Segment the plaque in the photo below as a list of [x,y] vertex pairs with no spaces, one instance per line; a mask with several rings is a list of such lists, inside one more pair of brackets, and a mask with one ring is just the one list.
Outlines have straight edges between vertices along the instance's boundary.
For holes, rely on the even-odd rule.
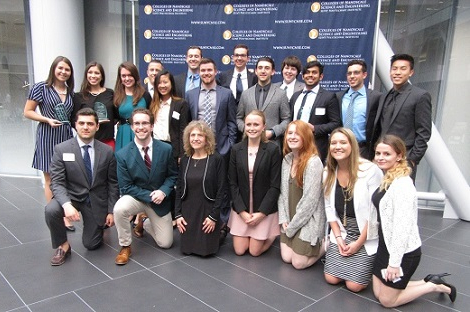
[[62,123],[70,123],[70,121],[68,117],[64,103],[59,103],[54,107],[55,115],[55,119],[61,122]]
[[99,123],[103,123],[108,122],[110,121],[107,115],[107,109],[105,105],[101,102],[95,102],[94,105],[94,109],[98,116]]

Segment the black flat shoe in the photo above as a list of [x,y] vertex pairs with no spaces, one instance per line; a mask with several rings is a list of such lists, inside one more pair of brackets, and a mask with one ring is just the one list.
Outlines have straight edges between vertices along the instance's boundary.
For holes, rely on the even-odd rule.
[[424,279],[425,282],[428,282],[432,280],[437,281],[441,281],[437,283],[433,282],[433,283],[438,284],[442,284],[446,282],[442,279],[442,278],[446,276],[450,276],[452,274],[446,273],[443,273],[439,274],[428,274]]
[[66,230],[72,232],[74,232],[76,230],[74,225],[69,225],[71,226],[66,226]]

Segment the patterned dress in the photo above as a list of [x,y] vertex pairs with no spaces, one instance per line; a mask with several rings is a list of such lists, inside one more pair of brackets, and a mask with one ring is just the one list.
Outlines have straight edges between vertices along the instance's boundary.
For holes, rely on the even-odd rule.
[[[73,137],[71,125],[70,123],[63,123],[60,127],[53,128],[47,123],[43,122],[39,122],[36,134],[36,139],[34,156],[32,166],[34,168],[45,172],[49,172],[49,166],[52,158],[54,146]],[[41,114],[46,117],[56,119],[55,110],[56,105],[63,102],[54,88],[47,86],[45,82],[39,82],[33,86],[29,94],[28,99],[37,102]],[[71,94],[67,94],[64,104],[66,116],[70,119],[73,108],[73,102]]]

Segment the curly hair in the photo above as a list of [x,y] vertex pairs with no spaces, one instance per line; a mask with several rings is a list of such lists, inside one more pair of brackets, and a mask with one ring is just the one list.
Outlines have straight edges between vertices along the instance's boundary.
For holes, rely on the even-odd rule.
[[192,156],[195,152],[190,143],[190,134],[194,129],[198,129],[205,137],[206,141],[205,150],[209,156],[210,155],[214,154],[216,145],[215,141],[215,137],[213,132],[211,128],[205,122],[201,120],[194,120],[189,123],[186,127],[184,131],[183,138],[183,143],[185,155],[189,157]]

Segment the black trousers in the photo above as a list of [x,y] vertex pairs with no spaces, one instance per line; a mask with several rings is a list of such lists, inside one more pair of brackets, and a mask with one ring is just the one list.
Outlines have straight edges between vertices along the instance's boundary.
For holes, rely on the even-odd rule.
[[[89,203],[72,201],[72,204],[81,214],[83,222],[83,228],[82,241],[85,248],[92,250],[100,247],[103,241],[103,226],[98,225],[92,212],[92,208]],[[64,209],[54,197],[45,207],[45,217],[46,223],[49,228],[51,235],[52,247],[55,249],[67,241],[67,236],[66,229],[63,218],[65,217]]]

